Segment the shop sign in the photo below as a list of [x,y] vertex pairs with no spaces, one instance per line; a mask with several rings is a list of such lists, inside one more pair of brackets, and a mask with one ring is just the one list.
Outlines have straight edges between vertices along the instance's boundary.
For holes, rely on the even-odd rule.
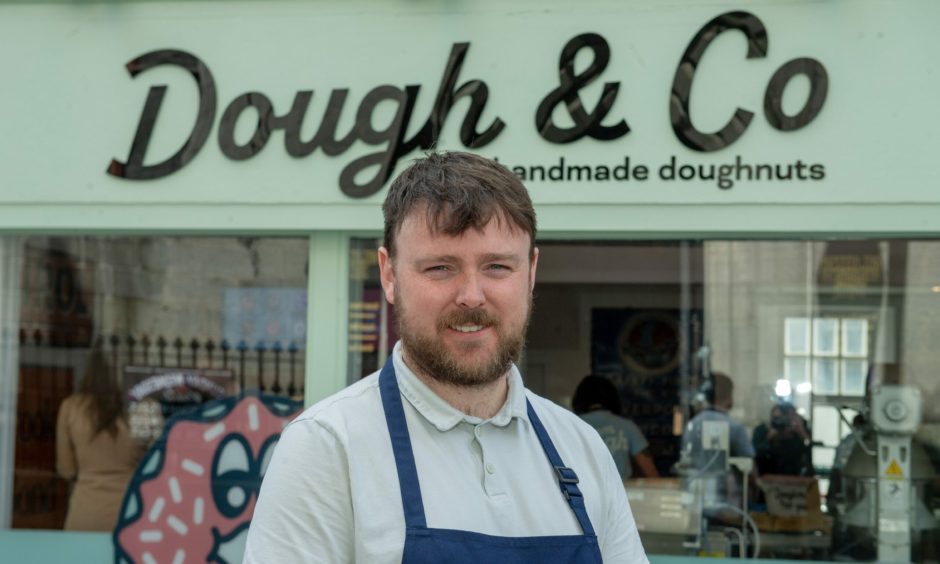
[[[416,100],[423,85],[376,85],[358,101],[353,128],[340,134],[338,126],[349,104],[349,88],[334,88],[313,135],[304,139],[301,132],[314,91],[298,90],[289,109],[277,108],[263,91],[244,92],[227,103],[220,116],[216,80],[207,62],[194,53],[176,49],[161,49],[142,54],[125,65],[134,78],[165,64],[186,70],[196,82],[200,99],[191,131],[175,153],[161,162],[145,164],[148,149],[168,86],[151,85],[126,160],[112,159],[106,173],[126,180],[148,180],[166,177],[185,167],[205,148],[210,133],[218,118],[218,147],[227,158],[238,161],[250,159],[265,147],[274,131],[283,130],[285,150],[291,157],[302,158],[321,152],[324,156],[342,158],[354,143],[361,142],[379,150],[347,161],[338,178],[339,189],[350,198],[364,198],[379,192],[394,172],[399,159],[413,152],[434,147],[445,122],[461,98],[469,98],[460,129],[460,141],[466,148],[479,150],[506,133],[507,117],[499,117],[480,123],[490,97],[490,85],[481,77],[462,81],[461,70],[470,50],[470,42],[453,44],[428,116],[415,116]],[[611,113],[624,78],[607,69],[611,54],[609,42],[599,33],[587,32],[573,37],[563,47],[559,56],[557,86],[545,93],[533,111],[535,132],[546,142],[563,146],[588,138],[612,144],[632,134],[627,117]],[[737,156],[722,164],[694,165],[678,161],[674,155],[656,165],[624,161],[606,165],[587,165],[565,161],[563,157],[548,166],[530,167],[507,164],[525,181],[646,180],[654,176],[663,181],[712,181],[720,189],[730,189],[740,179],[818,181],[826,177],[825,165],[797,160],[783,164],[750,163]],[[733,11],[715,17],[697,31],[677,63],[669,95],[669,117],[675,139],[698,154],[722,151],[734,145],[753,121],[755,112],[738,107],[717,131],[703,131],[695,126],[689,103],[697,68],[710,44],[727,30],[743,34],[747,40],[747,58],[767,57],[768,31],[760,18],[749,12]],[[763,117],[777,132],[794,132],[813,122],[825,105],[830,80],[822,62],[810,57],[797,57],[781,65],[768,80],[763,95]],[[799,75],[809,80],[809,91],[799,111],[786,113],[782,103],[784,89]],[[235,137],[236,123],[247,110],[259,116],[249,141],[240,144]],[[601,78],[605,80],[599,101],[592,107],[579,96],[582,89]],[[372,125],[378,107],[389,102],[395,106],[394,116],[384,128]],[[568,114],[571,125],[556,123],[553,117],[558,107]],[[579,72],[574,60],[589,55],[591,64]],[[425,120],[417,132],[409,136],[410,125],[420,119]],[[376,173],[361,181],[364,170],[376,169]]]

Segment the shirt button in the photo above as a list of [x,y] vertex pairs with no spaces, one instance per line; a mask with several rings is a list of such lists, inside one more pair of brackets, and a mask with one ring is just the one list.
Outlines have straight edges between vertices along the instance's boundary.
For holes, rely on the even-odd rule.
[[492,463],[488,463],[485,465],[485,469],[487,473],[492,474],[495,472],[495,467]]

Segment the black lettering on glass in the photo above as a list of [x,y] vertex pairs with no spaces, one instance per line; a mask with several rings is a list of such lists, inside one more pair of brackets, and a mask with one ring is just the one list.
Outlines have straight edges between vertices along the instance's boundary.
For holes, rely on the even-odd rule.
[[[775,128],[782,131],[792,131],[800,128],[811,122],[820,112],[827,96],[828,88],[828,76],[823,64],[813,58],[797,58],[786,63],[777,70],[769,82],[764,96],[764,112],[767,120]],[[784,112],[782,106],[782,97],[786,86],[793,77],[799,74],[803,74],[810,80],[810,91],[807,99],[802,109],[795,116],[787,116]]]
[[199,104],[195,124],[190,136],[176,153],[162,162],[152,165],[145,165],[144,160],[154,127],[167,87],[163,85],[152,86],[149,91],[127,161],[123,163],[113,158],[106,172],[111,175],[134,180],[159,178],[170,174],[180,169],[193,159],[205,143],[211,129],[216,107],[216,92],[214,80],[208,68],[200,59],[184,51],[167,49],[149,52],[127,63],[126,67],[132,78],[153,67],[167,64],[179,66],[191,73],[196,81],[199,93]]
[[740,137],[748,126],[753,116],[752,112],[737,107],[734,115],[722,129],[713,133],[704,133],[696,129],[692,123],[689,110],[691,89],[696,68],[708,46],[718,35],[730,29],[740,30],[747,37],[748,45],[747,59],[765,57],[767,53],[768,39],[766,30],[762,22],[755,16],[747,12],[739,11],[725,13],[713,19],[703,26],[691,41],[683,55],[675,73],[670,100],[670,116],[673,130],[678,139],[686,146],[696,151],[705,152],[717,151],[728,146]]
[[[574,37],[564,46],[559,61],[560,86],[548,94],[538,106],[535,119],[537,131],[545,140],[558,144],[572,143],[586,136],[599,140],[610,140],[618,138],[628,133],[630,129],[625,119],[611,126],[603,126],[601,123],[614,104],[619,88],[619,82],[608,82],[604,84],[601,97],[593,112],[587,113],[578,94],[579,90],[596,79],[605,69],[610,59],[610,48],[605,39],[597,33],[586,33]],[[552,111],[561,102],[565,103],[566,108],[575,125],[569,128],[562,128],[555,125],[552,119]],[[589,66],[583,73],[575,74],[574,62],[577,52],[584,48],[590,49],[595,56]]]

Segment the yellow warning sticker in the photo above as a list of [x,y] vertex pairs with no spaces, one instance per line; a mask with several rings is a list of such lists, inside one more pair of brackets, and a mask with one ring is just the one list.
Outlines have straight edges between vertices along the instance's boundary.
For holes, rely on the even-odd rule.
[[904,477],[902,469],[896,460],[892,459],[892,460],[888,467],[885,471],[886,476],[894,478],[902,478]]

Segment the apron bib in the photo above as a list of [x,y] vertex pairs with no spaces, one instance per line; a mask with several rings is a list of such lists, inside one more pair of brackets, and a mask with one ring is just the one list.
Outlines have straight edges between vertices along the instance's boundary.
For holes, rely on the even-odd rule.
[[380,375],[379,382],[382,401],[398,473],[406,526],[406,537],[402,562],[406,564],[438,563],[471,564],[490,563],[511,564],[544,563],[601,564],[602,560],[595,532],[586,511],[575,472],[565,466],[540,420],[527,399],[527,412],[547,459],[556,472],[560,488],[584,533],[580,535],[522,537],[503,537],[458,530],[428,528],[426,521],[421,492],[412,448],[392,359],[390,356]]

